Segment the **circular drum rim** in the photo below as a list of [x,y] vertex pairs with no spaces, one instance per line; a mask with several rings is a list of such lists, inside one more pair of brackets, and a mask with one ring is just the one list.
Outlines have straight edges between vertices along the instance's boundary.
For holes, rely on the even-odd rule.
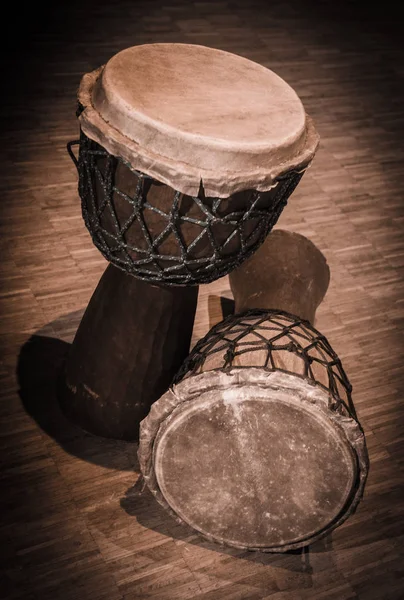
[[[362,496],[368,469],[368,460],[365,439],[361,426],[349,413],[342,404],[335,408],[335,399],[323,388],[298,376],[280,371],[271,371],[256,367],[235,367],[228,371],[218,370],[209,371],[184,379],[171,389],[154,404],[148,416],[142,421],[140,429],[139,458],[142,473],[149,488],[160,504],[178,521],[190,525],[204,537],[214,542],[245,549],[272,552],[282,552],[303,547],[321,538],[340,525],[354,512]],[[269,390],[282,390],[287,393],[293,392],[309,411],[318,410],[318,414],[325,418],[346,443],[347,451],[352,453],[353,463],[356,467],[356,476],[353,476],[351,488],[339,512],[321,529],[303,536],[299,539],[287,540],[281,544],[244,544],[237,541],[219,538],[209,531],[203,531],[176,512],[167,500],[160,486],[155,469],[156,448],[166,426],[179,410],[200,396],[200,391],[221,393],[226,390],[242,386],[255,388],[262,393]]]
[[[188,195],[197,195],[201,185],[205,190],[206,195],[225,198],[239,191],[251,188],[265,192],[273,187],[275,180],[291,170],[304,171],[312,161],[319,145],[319,137],[312,119],[305,113],[299,97],[289,84],[269,69],[255,62],[238,55],[213,48],[192,44],[145,44],[125,49],[112,57],[105,65],[83,76],[78,93],[78,99],[84,109],[79,117],[80,125],[86,135],[107,149],[111,154],[121,157],[129,163],[133,169],[138,170]],[[208,148],[205,152],[211,158],[204,167],[198,157],[198,153],[204,146],[203,140],[199,140],[199,136],[193,136],[193,145],[173,154],[152,149],[138,138],[139,132],[129,137],[114,123],[110,124],[108,115],[103,115],[98,111],[107,101],[102,93],[98,105],[94,98],[95,93],[110,62],[116,61],[118,56],[149,47],[153,49],[160,46],[190,48],[195,51],[216,53],[251,66],[251,70],[271,74],[296,96],[296,103],[301,107],[304,114],[304,126],[300,136],[300,148],[283,149],[279,157],[272,147],[269,156],[274,156],[270,160],[262,149],[252,154],[251,147],[245,151],[244,163],[232,168],[234,161],[239,160],[240,150],[233,152],[226,148],[219,152],[215,161],[211,156],[213,149]],[[144,136],[145,141],[152,135],[153,126]],[[140,125],[140,121],[134,125],[135,132]],[[178,146],[173,140],[173,149]],[[186,142],[184,137],[181,147]]]

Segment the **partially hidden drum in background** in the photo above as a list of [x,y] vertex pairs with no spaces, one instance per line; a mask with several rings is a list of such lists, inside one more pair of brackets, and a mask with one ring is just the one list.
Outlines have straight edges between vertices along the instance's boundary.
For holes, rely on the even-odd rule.
[[166,390],[189,351],[198,293],[197,284],[212,281],[230,272],[256,251],[276,222],[288,198],[316,153],[319,137],[296,92],[272,71],[247,59],[222,51],[190,44],[148,44],[122,50],[100,68],[83,76],[78,93],[80,134],[78,159],[69,145],[78,172],[83,218],[96,246],[110,263],[91,299],[78,330],[62,378],[60,397],[65,414],[87,431],[102,436],[131,440],[137,439],[140,420],[146,416],[151,405]]
[[[368,470],[368,459],[364,435],[357,418],[351,396],[351,386],[338,357],[327,340],[310,322],[328,287],[329,271],[325,259],[317,248],[303,236],[282,231],[273,231],[257,254],[231,275],[231,284],[237,307],[243,306],[244,310],[216,325],[193,349],[177,376],[173,387],[155,403],[141,425],[139,456],[142,473],[153,494],[172,516],[191,526],[210,540],[241,548],[279,552],[306,546],[332,531],[353,513],[363,493]],[[248,295],[251,305],[270,303],[268,308],[248,308]],[[287,308],[294,307],[295,314],[282,310],[279,303]]]

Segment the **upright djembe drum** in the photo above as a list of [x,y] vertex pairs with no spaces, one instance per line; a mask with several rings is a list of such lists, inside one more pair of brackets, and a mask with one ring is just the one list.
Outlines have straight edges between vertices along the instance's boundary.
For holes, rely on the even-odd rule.
[[259,247],[276,221],[316,150],[319,138],[296,93],[273,72],[246,59],[222,51],[186,44],[152,44],[129,48],[112,57],[105,66],[84,76],[80,85],[78,115],[81,131],[78,160],[69,148],[78,170],[83,216],[95,244],[110,263],[87,308],[68,357],[61,387],[61,401],[66,414],[83,428],[98,435],[136,440],[140,421],[165,390],[188,353],[197,299],[197,286],[229,273]]
[[215,326],[194,348],[175,379],[175,385],[153,404],[149,414],[141,423],[139,457],[142,473],[153,494],[171,515],[194,528],[210,540],[235,547],[279,552],[306,546],[332,531],[354,511],[362,495],[368,468],[368,460],[364,436],[356,416],[351,397],[351,387],[340,361],[327,340],[310,322],[328,287],[329,271],[323,255],[308,239],[296,234],[276,230],[270,234],[256,254],[229,276],[238,313]]

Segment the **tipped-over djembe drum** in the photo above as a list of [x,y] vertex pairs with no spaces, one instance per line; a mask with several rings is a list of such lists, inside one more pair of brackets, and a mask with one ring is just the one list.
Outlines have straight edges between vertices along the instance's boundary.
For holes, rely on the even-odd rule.
[[[237,307],[245,311],[229,317],[214,327],[194,348],[175,379],[175,385],[155,403],[141,425],[139,459],[143,475],[154,496],[173,516],[190,525],[210,540],[242,548],[269,551],[284,551],[305,546],[320,538],[342,523],[355,509],[362,495],[367,474],[368,462],[364,435],[356,417],[351,397],[351,387],[340,361],[325,337],[309,323],[328,288],[329,272],[325,259],[317,248],[303,236],[274,230],[254,256],[231,275],[231,285]],[[293,310],[295,315],[281,309]]]
[[67,415],[90,432],[110,437],[136,439],[140,420],[147,414],[150,406],[167,388],[189,350],[199,284],[212,281],[230,272],[257,249],[275,223],[316,150],[319,138],[296,93],[273,72],[246,59],[222,51],[186,44],[152,44],[129,48],[112,57],[105,66],[84,76],[78,93],[81,134],[78,160],[69,148],[78,170],[84,220],[96,246],[111,264],[106,270],[83,318],[67,362],[61,402]]

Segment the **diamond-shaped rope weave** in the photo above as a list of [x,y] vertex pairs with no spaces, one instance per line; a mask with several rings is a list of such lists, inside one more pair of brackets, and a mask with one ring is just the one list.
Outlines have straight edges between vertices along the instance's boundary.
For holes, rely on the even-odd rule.
[[[279,179],[277,185],[266,193],[249,190],[234,194],[228,198],[205,197],[202,186],[198,197],[188,196],[132,168],[121,159],[111,155],[104,148],[81,132],[80,140],[68,143],[69,152],[78,167],[79,179],[79,192],[82,202],[83,217],[94,243],[108,261],[131,274],[144,280],[172,285],[190,285],[210,282],[224,276],[240,264],[258,248],[277,221],[289,197],[302,177],[302,172],[291,172]],[[78,162],[74,157],[71,147],[80,143]]]
[[[212,370],[228,371],[233,368],[257,367],[271,371],[277,370],[293,374],[327,390],[332,398],[332,406],[339,409],[342,405],[349,415],[356,419],[356,415],[351,395],[352,387],[345,373],[340,360],[325,337],[308,322],[286,312],[277,310],[264,310],[254,309],[227,318],[213,327],[195,346],[174,379],[175,384],[189,376]],[[293,371],[287,365],[291,364],[290,354],[293,355]]]

